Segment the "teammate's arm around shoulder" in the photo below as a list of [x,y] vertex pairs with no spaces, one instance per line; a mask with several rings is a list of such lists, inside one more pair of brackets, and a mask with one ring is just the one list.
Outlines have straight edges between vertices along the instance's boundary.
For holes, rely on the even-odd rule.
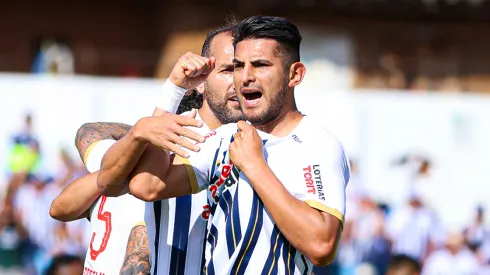
[[93,142],[89,149],[85,153],[83,160],[87,169],[91,173],[75,180],[67,185],[56,199],[52,203],[50,209],[50,214],[54,219],[62,221],[71,221],[83,218],[88,218],[90,208],[98,197],[100,196],[97,185],[98,170],[99,170],[101,160],[106,151],[116,142],[111,139],[106,139]]
[[96,172],[84,176],[74,181],[65,187],[60,194],[52,203],[50,209],[50,216],[55,219],[60,221],[67,222],[89,217],[89,209],[99,196],[99,195],[96,183],[98,173]]

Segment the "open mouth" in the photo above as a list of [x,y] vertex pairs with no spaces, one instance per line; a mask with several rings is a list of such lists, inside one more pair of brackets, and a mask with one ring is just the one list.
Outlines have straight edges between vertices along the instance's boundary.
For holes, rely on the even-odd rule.
[[258,104],[259,101],[262,97],[262,93],[260,90],[251,88],[243,88],[242,87],[241,92],[245,100],[244,101],[246,107],[253,107]]
[[238,102],[238,97],[236,96],[234,96],[228,99],[231,101]]

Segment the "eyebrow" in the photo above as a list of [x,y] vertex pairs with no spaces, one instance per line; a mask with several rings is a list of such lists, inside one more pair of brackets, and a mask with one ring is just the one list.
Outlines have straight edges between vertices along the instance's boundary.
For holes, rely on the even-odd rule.
[[[266,64],[270,65],[273,64],[269,61],[264,59],[256,59],[258,60],[253,60],[249,62],[253,65],[262,64]],[[233,64],[243,64],[244,62],[239,60],[235,58],[233,60]]]
[[225,63],[221,65],[220,64],[219,68],[226,68],[233,67],[233,63]]

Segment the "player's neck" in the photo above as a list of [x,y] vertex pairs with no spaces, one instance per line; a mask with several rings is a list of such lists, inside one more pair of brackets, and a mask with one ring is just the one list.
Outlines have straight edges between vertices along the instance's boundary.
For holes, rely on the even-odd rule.
[[203,104],[203,105],[198,111],[199,115],[201,118],[203,122],[210,130],[214,130],[222,125],[220,121],[218,120],[210,109],[205,100]]
[[304,116],[295,108],[292,108],[287,111],[283,112],[274,120],[265,125],[258,126],[254,125],[257,129],[270,134],[274,136],[280,137],[284,137],[289,135],[298,125]]

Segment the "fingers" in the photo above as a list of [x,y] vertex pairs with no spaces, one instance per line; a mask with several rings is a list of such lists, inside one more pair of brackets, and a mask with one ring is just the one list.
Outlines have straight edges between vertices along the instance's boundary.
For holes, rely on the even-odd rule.
[[172,135],[168,137],[168,140],[164,146],[168,148],[168,150],[169,150],[182,157],[187,158],[189,157],[189,155],[183,148],[196,152],[200,152],[200,147],[197,145],[192,143],[188,140],[184,138],[177,135]]
[[185,137],[200,143],[203,143],[205,140],[204,136],[201,135],[187,128],[184,128],[180,126],[177,126],[175,129],[175,133],[180,136]]
[[189,126],[201,128],[203,126],[203,122],[194,118],[187,116],[177,116],[176,118],[175,116],[175,121],[178,125],[183,126]]
[[239,130],[240,131],[241,131],[245,132],[253,129],[253,127],[246,122],[244,121],[239,121],[237,124],[237,126]]
[[189,158],[190,155],[181,148],[178,146],[172,143],[169,143],[165,146],[168,147],[163,149],[167,149],[179,156],[183,158]]

